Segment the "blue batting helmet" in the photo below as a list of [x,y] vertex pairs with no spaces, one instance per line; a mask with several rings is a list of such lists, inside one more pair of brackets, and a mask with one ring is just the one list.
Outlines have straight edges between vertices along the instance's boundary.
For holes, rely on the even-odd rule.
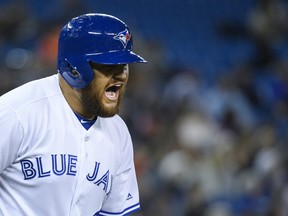
[[57,70],[72,87],[79,88],[83,88],[89,85],[92,80],[93,80],[94,74],[89,62],[92,62],[102,64],[117,64],[142,63],[146,62],[143,58],[133,52],[132,53],[133,47],[132,37],[128,27],[122,20],[110,15],[93,13],[91,14],[87,14],[74,18],[64,26],[60,33],[58,45],[58,59]]

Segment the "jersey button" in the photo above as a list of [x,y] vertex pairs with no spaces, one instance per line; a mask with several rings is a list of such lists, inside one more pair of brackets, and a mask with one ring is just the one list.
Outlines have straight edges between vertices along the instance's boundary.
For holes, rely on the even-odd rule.
[[89,137],[87,136],[84,138],[85,142],[89,141]]

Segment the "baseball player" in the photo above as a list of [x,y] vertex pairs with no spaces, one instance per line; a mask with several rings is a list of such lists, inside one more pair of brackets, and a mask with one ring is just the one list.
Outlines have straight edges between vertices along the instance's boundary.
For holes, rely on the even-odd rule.
[[138,189],[133,159],[133,149],[130,135],[124,122],[117,114],[129,74],[128,63],[145,63],[144,59],[132,51],[132,37],[129,29],[126,24],[117,18],[106,14],[85,14],[73,19],[64,26],[59,36],[57,74],[27,83],[7,93],[0,97],[0,216],[90,216],[127,215],[140,209]]

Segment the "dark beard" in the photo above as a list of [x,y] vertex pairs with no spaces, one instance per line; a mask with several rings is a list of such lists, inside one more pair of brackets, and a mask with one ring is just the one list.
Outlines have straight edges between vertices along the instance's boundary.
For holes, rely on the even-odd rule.
[[115,115],[120,112],[119,111],[120,103],[122,98],[123,92],[120,97],[121,98],[119,98],[116,106],[112,108],[109,108],[105,107],[101,100],[102,96],[103,95],[99,92],[97,92],[94,94],[88,93],[92,91],[88,91],[84,93],[81,98],[83,106],[84,106],[87,114],[89,114],[89,116],[97,116],[105,118],[114,116]]

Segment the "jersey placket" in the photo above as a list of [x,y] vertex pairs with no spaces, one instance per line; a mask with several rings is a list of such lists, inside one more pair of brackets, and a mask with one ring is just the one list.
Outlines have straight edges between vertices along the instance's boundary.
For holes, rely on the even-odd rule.
[[[88,176],[87,175],[92,173],[95,166],[96,159],[95,156],[95,151],[97,151],[97,147],[103,138],[103,134],[96,129],[93,125],[90,129],[84,132],[80,146],[79,151],[78,171],[77,180],[75,191],[71,208],[71,216],[88,215],[92,215],[97,211],[101,209],[102,204],[105,197],[105,194],[101,188],[96,186],[95,182],[87,180]],[[100,196],[102,192],[103,196]],[[85,207],[82,206],[85,205]]]
[[81,192],[83,188],[81,186],[83,183],[85,176],[85,158],[87,154],[86,149],[87,142],[89,142],[90,138],[88,131],[85,131],[83,134],[81,141],[81,142],[79,145],[78,163],[77,170],[77,180],[75,188],[75,191],[73,199],[71,206],[71,210],[70,215],[73,216],[73,215],[77,216],[82,215],[81,210],[81,206],[80,208],[81,202]]

